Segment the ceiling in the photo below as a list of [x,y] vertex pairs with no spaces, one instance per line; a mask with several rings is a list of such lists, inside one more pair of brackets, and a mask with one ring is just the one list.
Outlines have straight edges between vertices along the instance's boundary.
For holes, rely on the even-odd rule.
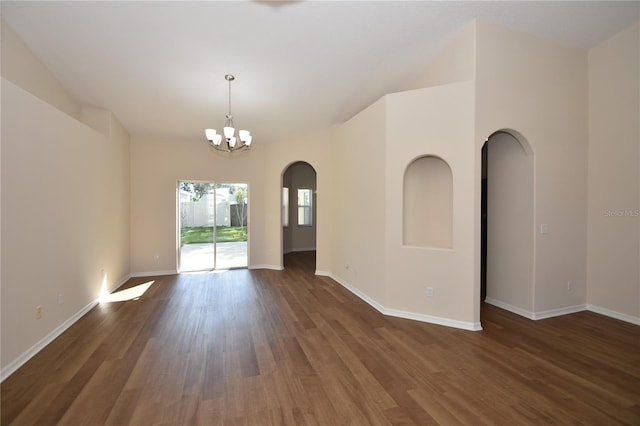
[[395,92],[420,75],[435,53],[470,20],[478,18],[581,49],[588,49],[640,19],[640,2],[584,1],[552,2],[348,1],[247,2],[179,1],[105,2],[1,1],[1,14],[80,104],[111,110],[133,136],[184,140],[204,138],[204,127],[222,128],[227,110],[228,88],[224,75],[230,72],[237,77],[232,86],[232,109],[237,127],[251,130],[254,143],[271,142],[343,122],[388,92]]

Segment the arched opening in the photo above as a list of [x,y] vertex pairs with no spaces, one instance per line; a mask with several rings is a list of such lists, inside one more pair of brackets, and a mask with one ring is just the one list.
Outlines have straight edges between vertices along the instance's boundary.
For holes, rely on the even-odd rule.
[[405,171],[403,187],[403,245],[439,248],[452,248],[453,192],[452,173],[448,163],[439,157],[429,155],[417,158],[408,165]]
[[491,134],[482,147],[481,224],[481,300],[517,313],[525,314],[533,311],[534,225],[534,174],[533,151],[523,136],[513,131],[501,130]]
[[295,262],[302,262],[311,268],[315,268],[317,208],[317,199],[316,195],[317,181],[317,175],[315,169],[307,162],[299,161],[291,164],[285,169],[282,175],[282,209],[281,213],[282,233],[282,246],[283,266],[286,267],[287,261],[295,258]]

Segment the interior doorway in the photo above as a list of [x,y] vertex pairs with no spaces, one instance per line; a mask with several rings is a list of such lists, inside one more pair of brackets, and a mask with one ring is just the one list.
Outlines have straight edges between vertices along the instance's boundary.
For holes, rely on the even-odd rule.
[[283,264],[286,268],[285,255],[294,252],[308,252],[316,250],[317,197],[317,177],[315,169],[307,162],[300,161],[290,164],[282,173],[282,246]]
[[244,183],[223,183],[192,181],[179,181],[178,186],[178,223],[177,230],[179,246],[178,255],[178,271],[183,272],[244,268],[248,267],[248,208],[248,185]]
[[534,282],[533,278],[534,258],[534,238],[535,234],[534,211],[533,174],[534,169],[533,152],[527,141],[517,132],[500,130],[494,133],[485,141],[481,153],[482,162],[481,189],[481,247],[480,300],[519,313],[533,311],[534,297]]

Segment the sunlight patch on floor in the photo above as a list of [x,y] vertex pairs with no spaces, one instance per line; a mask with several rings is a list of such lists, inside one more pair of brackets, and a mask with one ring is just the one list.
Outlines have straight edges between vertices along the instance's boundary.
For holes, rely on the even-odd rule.
[[100,296],[100,303],[120,302],[125,301],[134,300],[138,300],[149,288],[155,281],[150,281],[145,283],[129,288],[109,294],[104,294]]

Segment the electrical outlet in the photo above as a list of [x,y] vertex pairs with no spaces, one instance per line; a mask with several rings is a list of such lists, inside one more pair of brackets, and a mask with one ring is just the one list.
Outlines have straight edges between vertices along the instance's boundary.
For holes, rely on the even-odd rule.
[[567,290],[567,291],[571,291],[572,289],[572,281],[570,280],[568,280],[566,284]]
[[64,298],[62,293],[59,293],[58,296],[58,304],[61,305],[64,303]]
[[41,306],[37,306],[35,315],[37,320],[38,320],[42,318],[42,308]]
[[433,288],[431,287],[427,287],[427,297],[433,297]]

